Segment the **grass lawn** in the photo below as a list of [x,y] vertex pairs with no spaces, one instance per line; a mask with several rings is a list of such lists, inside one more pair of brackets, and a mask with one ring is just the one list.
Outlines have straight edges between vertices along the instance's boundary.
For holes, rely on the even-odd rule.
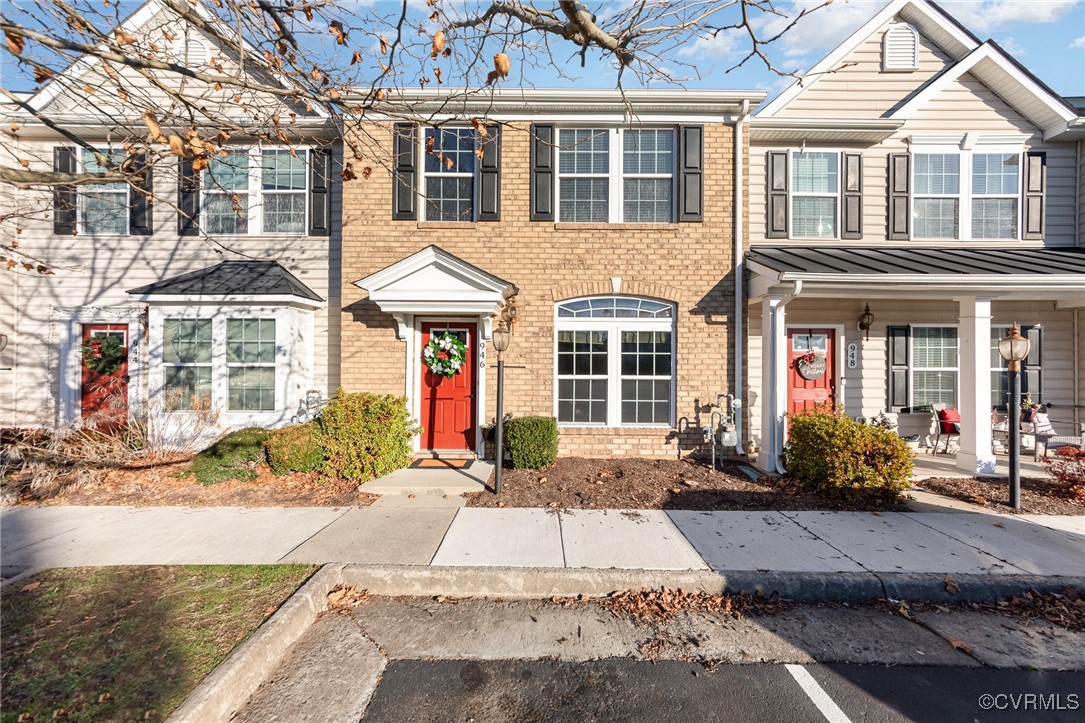
[[4,723],[47,721],[164,720],[199,682],[312,574],[314,565],[267,565],[263,566],[178,566],[53,569],[6,587],[0,595],[2,634],[0,721]]

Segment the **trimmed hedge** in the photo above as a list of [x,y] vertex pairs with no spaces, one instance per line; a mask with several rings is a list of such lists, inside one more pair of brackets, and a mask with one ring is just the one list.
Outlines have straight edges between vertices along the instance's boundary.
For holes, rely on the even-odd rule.
[[391,395],[379,395],[367,393],[347,393],[339,388],[317,419],[314,440],[325,452],[323,472],[331,476],[358,481],[373,479],[409,465],[413,455],[411,439],[419,430],[407,414],[405,398]]
[[888,502],[898,501],[909,487],[913,468],[913,458],[904,441],[894,432],[857,422],[841,414],[825,409],[817,409],[790,416],[789,434],[783,457],[787,471],[793,477],[816,491],[852,498],[881,498]]
[[264,461],[264,445],[268,435],[266,430],[256,427],[249,427],[226,435],[195,456],[187,469],[200,484],[207,485],[220,483],[229,480],[252,481],[258,477],[257,466]]
[[321,468],[325,460],[324,449],[315,441],[316,425],[312,422],[272,430],[269,434],[265,444],[269,466],[274,473],[281,476],[296,472],[312,472]]
[[536,416],[515,417],[504,424],[504,432],[507,439],[506,443],[514,467],[537,469],[554,464],[558,450],[558,434],[557,423],[555,417]]

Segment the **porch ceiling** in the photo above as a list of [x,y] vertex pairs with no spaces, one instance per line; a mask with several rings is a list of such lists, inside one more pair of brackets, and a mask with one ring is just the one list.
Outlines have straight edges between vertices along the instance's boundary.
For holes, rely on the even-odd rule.
[[746,263],[755,276],[751,281],[751,296],[763,296],[782,284],[790,286],[790,293],[800,292],[805,296],[845,296],[890,293],[896,295],[941,297],[978,296],[993,298],[1031,298],[1057,301],[1064,306],[1085,306],[1085,248],[1021,248],[817,247],[782,246],[778,247],[756,247],[747,252]]

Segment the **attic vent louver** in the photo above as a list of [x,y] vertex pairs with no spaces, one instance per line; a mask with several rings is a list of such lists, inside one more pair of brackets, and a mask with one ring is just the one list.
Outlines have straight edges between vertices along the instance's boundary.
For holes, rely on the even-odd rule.
[[209,60],[209,51],[206,45],[199,40],[193,39],[179,40],[175,45],[175,53],[179,62],[190,68],[198,68],[207,64]]
[[883,71],[913,71],[918,69],[918,50],[919,40],[917,31],[910,25],[906,23],[896,23],[885,32],[883,42]]

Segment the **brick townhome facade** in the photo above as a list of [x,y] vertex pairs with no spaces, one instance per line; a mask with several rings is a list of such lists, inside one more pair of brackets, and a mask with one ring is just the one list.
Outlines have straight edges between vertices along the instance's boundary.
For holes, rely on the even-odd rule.
[[[628,95],[639,116],[635,124],[626,123],[620,97],[593,91],[594,102],[544,102],[534,98],[490,112],[488,120],[500,122],[500,221],[452,222],[413,220],[392,220],[393,176],[386,159],[375,160],[369,180],[345,184],[343,191],[343,313],[341,323],[341,384],[346,390],[407,394],[417,415],[422,382],[408,371],[420,358],[418,347],[405,354],[406,340],[398,337],[398,322],[355,283],[431,245],[516,287],[517,319],[506,360],[505,411],[514,415],[556,415],[555,369],[555,304],[572,299],[618,297],[653,299],[674,305],[673,389],[666,423],[614,426],[614,413],[603,424],[568,424],[560,418],[560,453],[596,456],[633,454],[669,457],[702,444],[700,432],[679,435],[676,430],[708,424],[707,405],[733,385],[734,245],[734,120],[745,97],[753,107],[764,95],[732,93]],[[681,124],[703,127],[703,221],[677,223],[578,223],[531,220],[533,122],[584,129],[674,129]],[[484,372],[483,409],[476,421],[491,422],[495,415],[495,356],[491,345]],[[391,122],[371,131],[391,157],[393,129]],[[419,207],[425,204],[424,187],[419,183]],[[520,120],[529,106],[534,110],[530,121]],[[567,152],[555,134],[556,151]]]

